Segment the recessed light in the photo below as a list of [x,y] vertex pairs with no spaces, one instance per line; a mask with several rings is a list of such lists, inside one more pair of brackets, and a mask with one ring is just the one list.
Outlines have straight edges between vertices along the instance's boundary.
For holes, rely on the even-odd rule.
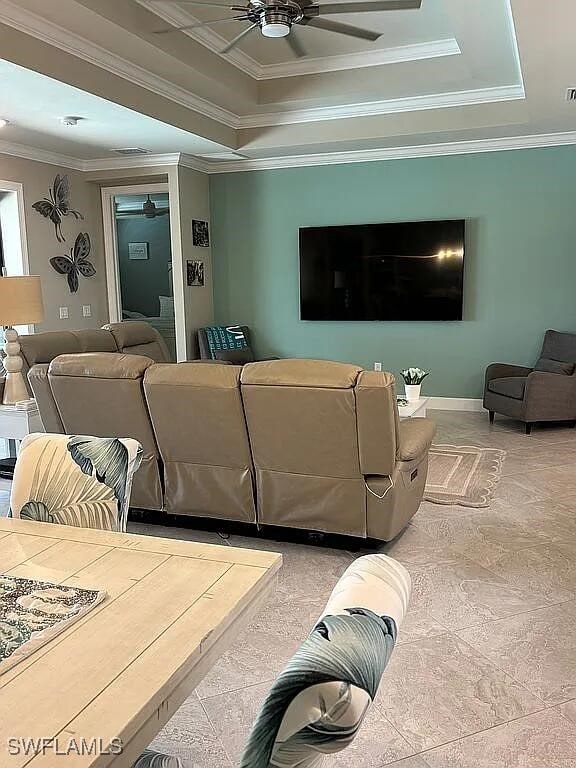
[[78,116],[65,116],[60,118],[60,122],[65,126],[72,127],[78,125],[78,123],[85,118]]
[[9,124],[9,121],[6,119],[0,118],[0,129],[5,127],[5,126]]

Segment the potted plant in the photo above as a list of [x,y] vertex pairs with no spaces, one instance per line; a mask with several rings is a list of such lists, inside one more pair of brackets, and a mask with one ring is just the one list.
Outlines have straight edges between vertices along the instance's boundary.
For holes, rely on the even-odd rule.
[[405,386],[405,393],[406,399],[410,402],[414,402],[420,400],[421,384],[425,377],[428,376],[428,372],[418,367],[411,367],[401,371],[401,374],[404,380]]

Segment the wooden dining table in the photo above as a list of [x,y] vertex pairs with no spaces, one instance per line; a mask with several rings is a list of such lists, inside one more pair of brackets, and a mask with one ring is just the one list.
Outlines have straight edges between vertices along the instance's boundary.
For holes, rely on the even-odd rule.
[[107,591],[107,598],[63,632],[0,675],[0,768],[106,768],[129,768],[229,646],[273,588],[282,558],[279,554],[236,547],[0,518],[0,573],[42,581]]

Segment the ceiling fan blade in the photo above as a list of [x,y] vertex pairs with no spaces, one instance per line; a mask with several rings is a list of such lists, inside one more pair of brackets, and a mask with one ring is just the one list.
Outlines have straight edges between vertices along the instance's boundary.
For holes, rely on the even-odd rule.
[[191,29],[200,28],[205,26],[223,22],[237,21],[247,19],[247,17],[241,16],[230,17],[195,23],[177,27],[171,26],[159,30],[155,30],[153,34],[166,34],[181,31],[186,31]]
[[306,52],[297,37],[295,33],[295,28],[293,27],[289,35],[285,39],[294,55],[299,58],[306,56]]
[[[422,0],[361,0],[357,2],[331,3],[318,3],[314,6],[318,8],[318,15],[345,13],[374,12],[413,9],[420,9]],[[304,8],[304,13],[309,13],[312,9],[308,8]]]
[[311,26],[317,28],[366,40],[376,41],[383,33],[363,29],[343,23],[331,21],[327,19],[316,17],[309,18],[305,16],[299,23],[306,26]]
[[[246,6],[236,6],[229,2],[218,2],[215,0],[178,0],[178,4],[187,4],[200,6],[215,7],[227,8],[231,10],[237,10],[246,11]],[[174,4],[175,0],[154,0],[154,2]]]
[[232,49],[247,35],[260,25],[254,22],[251,26],[244,30],[238,35],[231,40],[219,53],[227,53]]

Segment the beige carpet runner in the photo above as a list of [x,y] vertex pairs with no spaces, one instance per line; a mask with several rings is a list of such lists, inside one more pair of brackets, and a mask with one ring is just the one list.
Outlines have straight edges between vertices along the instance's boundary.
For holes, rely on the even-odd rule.
[[424,496],[425,500],[439,504],[451,504],[472,507],[487,507],[493,497],[493,493],[501,475],[503,461],[506,454],[504,450],[471,446],[433,445],[430,451],[429,471]]

